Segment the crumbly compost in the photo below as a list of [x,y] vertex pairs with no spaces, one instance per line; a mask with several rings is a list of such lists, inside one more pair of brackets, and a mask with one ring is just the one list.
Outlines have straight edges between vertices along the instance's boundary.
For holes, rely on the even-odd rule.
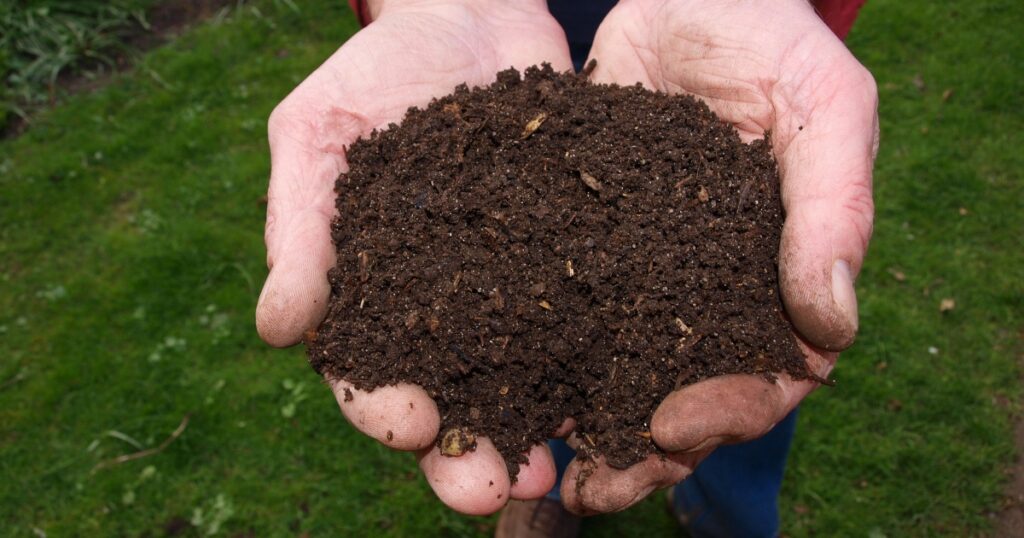
[[586,457],[603,456],[612,467],[625,468],[659,451],[648,430],[654,409],[671,390],[714,376],[733,373],[809,375],[781,302],[777,278],[778,250],[783,219],[777,167],[767,138],[744,144],[733,127],[717,118],[704,103],[687,96],[657,93],[641,88],[591,84],[586,77],[542,67],[503,71],[489,88],[462,87],[422,109],[410,109],[402,122],[354,143],[347,152],[349,170],[336,180],[338,217],[331,228],[338,261],[328,274],[332,292],[327,318],[307,340],[310,363],[319,374],[346,380],[364,390],[404,382],[421,385],[437,403],[442,419],[437,448],[450,455],[460,455],[478,435],[489,438],[505,458],[514,479],[529,447],[546,439],[570,416]]

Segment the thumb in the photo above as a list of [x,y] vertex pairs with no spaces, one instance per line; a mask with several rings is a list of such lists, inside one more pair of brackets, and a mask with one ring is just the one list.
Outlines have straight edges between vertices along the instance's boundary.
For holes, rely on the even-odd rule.
[[261,338],[271,345],[281,347],[292,345],[300,341],[305,331],[317,326],[325,316],[330,292],[327,272],[336,261],[329,226],[335,213],[333,188],[337,177],[346,167],[343,145],[356,139],[365,126],[365,118],[335,109],[329,116],[307,113],[303,109],[281,104],[271,116],[268,127],[271,157],[271,173],[265,234],[270,272],[260,295],[256,311],[256,325]]
[[841,351],[852,344],[858,328],[858,307],[853,285],[862,263],[871,234],[873,217],[872,171],[878,136],[877,95],[873,79],[850,55],[844,71],[840,66],[828,80],[809,85],[816,88],[810,102],[817,101],[801,126],[791,126],[792,136],[779,157],[782,180],[782,196],[786,217],[780,248],[779,272],[781,289],[787,312],[798,331],[813,344],[832,351]]

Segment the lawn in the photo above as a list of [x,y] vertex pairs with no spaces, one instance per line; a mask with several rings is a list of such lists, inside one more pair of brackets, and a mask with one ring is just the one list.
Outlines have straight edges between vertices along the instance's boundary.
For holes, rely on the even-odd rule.
[[[302,350],[272,351],[254,334],[253,309],[265,272],[262,238],[268,163],[265,122],[275,103],[358,28],[343,2],[321,0],[297,3],[267,0],[246,4],[145,55],[137,69],[39,116],[24,135],[0,143],[0,534],[62,536],[279,535],[482,536],[492,532],[494,518],[467,518],[448,511],[434,498],[409,455],[389,451],[362,437],[344,422],[330,393],[305,363]],[[874,241],[859,284],[862,329],[858,342],[838,363],[838,387],[817,392],[804,406],[782,500],[784,532],[790,536],[960,536],[982,534],[991,528],[1014,453],[1011,416],[1020,410],[1024,312],[1024,40],[1024,11],[1013,1],[871,1],[847,43],[879,80],[883,140],[876,170],[877,216]],[[588,520],[586,536],[672,535],[673,527],[658,496],[629,511]],[[96,467],[111,458],[161,444],[188,417],[187,428],[160,453],[122,464]],[[953,299],[955,308],[940,311],[943,299]]]

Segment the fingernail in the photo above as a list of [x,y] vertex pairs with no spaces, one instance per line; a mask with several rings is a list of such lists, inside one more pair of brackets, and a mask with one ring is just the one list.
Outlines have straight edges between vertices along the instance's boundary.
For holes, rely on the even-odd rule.
[[845,260],[840,259],[834,262],[832,269],[832,293],[833,301],[845,319],[850,335],[855,334],[858,326],[858,306],[854,288],[851,268]]

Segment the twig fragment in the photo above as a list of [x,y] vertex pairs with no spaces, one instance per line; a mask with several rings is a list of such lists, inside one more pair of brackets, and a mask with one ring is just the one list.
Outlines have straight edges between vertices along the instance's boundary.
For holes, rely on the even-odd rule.
[[582,78],[589,78],[592,73],[595,69],[597,65],[597,59],[591,59],[584,67],[579,74]]
[[592,175],[585,171],[581,170],[579,172],[581,179],[586,186],[593,191],[598,192],[602,190],[602,184]]
[[186,414],[177,428],[161,443],[156,447],[128,454],[123,455],[98,463],[91,471],[92,474],[102,469],[157,454],[164,450],[186,430],[190,420],[190,414]]

